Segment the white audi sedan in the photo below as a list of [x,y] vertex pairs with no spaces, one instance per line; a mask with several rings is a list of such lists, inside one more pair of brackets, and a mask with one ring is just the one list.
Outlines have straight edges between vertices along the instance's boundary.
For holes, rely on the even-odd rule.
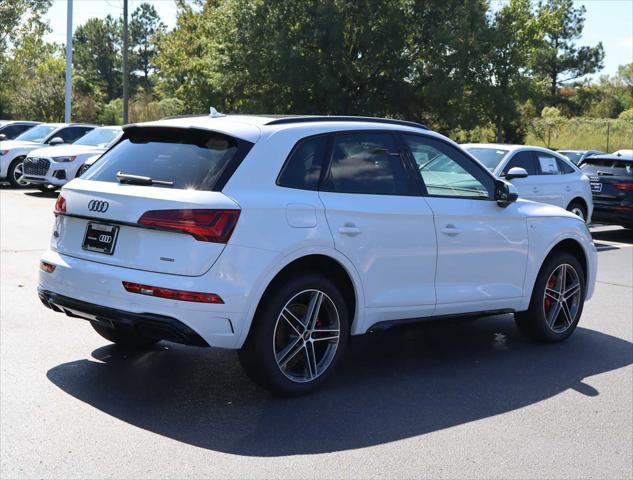
[[128,348],[143,348],[161,340],[199,346],[238,349],[240,361],[253,380],[281,394],[301,394],[321,385],[341,363],[350,336],[413,321],[438,320],[454,316],[513,313],[519,328],[533,339],[554,343],[569,338],[579,322],[584,303],[594,292],[597,257],[590,233],[581,218],[558,207],[518,199],[515,187],[499,179],[450,140],[413,122],[359,117],[294,117],[226,116],[215,113],[209,116],[172,119],[124,127],[123,138],[80,177],[64,185],[55,206],[56,219],[50,247],[41,258],[38,292],[43,303],[55,311],[89,321],[100,336]]
[[496,176],[511,182],[515,185],[521,198],[556,205],[576,214],[589,224],[593,209],[592,193],[589,179],[576,165],[563,155],[541,147],[498,144],[464,144],[463,147],[489,169]]
[[54,191],[78,175],[78,171],[85,161],[103,152],[117,141],[122,136],[122,129],[118,126],[106,126],[96,128],[69,145],[42,148],[31,151],[23,162],[23,179],[43,191]]

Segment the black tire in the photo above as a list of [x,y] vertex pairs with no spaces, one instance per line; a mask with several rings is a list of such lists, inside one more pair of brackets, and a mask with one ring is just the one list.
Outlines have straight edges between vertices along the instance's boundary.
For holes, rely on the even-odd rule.
[[29,185],[27,181],[25,184],[20,184],[16,178],[17,174],[16,172],[23,163],[25,157],[18,157],[12,161],[8,168],[7,175],[7,179],[13,188],[23,188]]
[[49,184],[44,185],[40,184],[36,186],[37,189],[44,193],[48,193],[53,192],[60,188],[61,187]]
[[158,341],[142,337],[132,331],[124,330],[115,327],[113,328],[94,322],[90,322],[94,330],[101,336],[107,340],[118,345],[128,349],[142,349],[154,344]]
[[587,216],[588,214],[587,209],[583,202],[579,200],[573,200],[566,209],[573,213],[582,218],[584,222],[587,222]]
[[[528,311],[515,313],[515,321],[520,330],[533,340],[550,343],[563,341],[571,335],[575,329],[582,314],[585,296],[585,276],[579,260],[568,252],[559,251],[549,255],[541,268],[535,283]],[[572,267],[579,281],[579,295],[577,307],[573,316],[571,312],[575,309],[567,307],[567,311],[572,319],[572,323],[564,322],[567,315],[563,307],[556,316],[553,310],[551,317],[555,317],[553,323],[557,324],[556,317],[565,328],[563,331],[556,331],[563,327],[553,328],[548,321],[546,311],[550,312],[549,308],[556,308],[556,302],[546,295],[546,287],[552,280],[552,276],[557,269],[565,265]]]
[[[345,353],[349,338],[349,326],[348,311],[343,297],[338,287],[326,277],[316,274],[304,274],[284,280],[268,289],[267,297],[259,306],[246,341],[239,353],[240,362],[248,376],[254,381],[275,394],[293,396],[304,394],[318,387],[330,377]],[[314,317],[317,325],[324,320],[318,318],[320,314],[331,326],[335,316],[338,316],[338,339],[334,348],[332,339],[325,342],[320,341],[314,330],[302,336],[296,328],[294,333],[282,320],[277,328],[278,321],[284,308],[302,307],[299,303],[289,303],[304,296],[318,295],[317,291],[323,294],[320,309]],[[284,326],[289,335],[285,336],[288,342],[302,342],[303,346],[298,345],[297,354],[292,355],[292,361],[287,362],[288,367],[279,366],[277,359],[281,357],[281,352],[275,353]],[[306,366],[303,370],[308,377],[312,377],[312,365],[315,365],[316,377],[309,380],[296,381],[289,377],[292,368],[301,371],[301,361]],[[314,362],[308,368],[308,348],[312,348]],[[318,362],[322,362],[323,369],[320,373]],[[301,318],[302,322],[309,316],[306,311],[306,316]],[[328,353],[323,353],[323,348],[328,349]]]

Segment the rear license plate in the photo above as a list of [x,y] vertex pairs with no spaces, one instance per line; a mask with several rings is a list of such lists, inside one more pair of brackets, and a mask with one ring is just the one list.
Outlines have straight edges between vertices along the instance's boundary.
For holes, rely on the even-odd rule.
[[592,192],[594,192],[598,193],[602,191],[602,183],[598,182],[592,182],[590,183]]
[[112,225],[91,222],[88,223],[82,247],[85,250],[93,251],[109,255],[113,254],[116,241],[118,235],[119,227]]

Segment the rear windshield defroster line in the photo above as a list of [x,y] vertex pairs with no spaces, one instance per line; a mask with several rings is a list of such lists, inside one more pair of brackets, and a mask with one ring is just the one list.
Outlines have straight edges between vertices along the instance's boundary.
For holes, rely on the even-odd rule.
[[[221,191],[254,144],[219,132],[194,128],[131,126],[124,129],[124,134],[120,141],[103,155],[82,177],[87,180],[110,182],[118,182],[117,173],[122,171],[128,174],[173,182],[173,188],[215,191]],[[153,185],[158,189],[162,185]]]

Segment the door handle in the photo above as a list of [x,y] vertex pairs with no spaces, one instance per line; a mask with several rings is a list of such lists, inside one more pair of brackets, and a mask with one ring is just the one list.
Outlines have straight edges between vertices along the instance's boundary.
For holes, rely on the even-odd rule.
[[449,224],[439,230],[441,233],[449,236],[453,236],[458,235],[462,231],[456,227],[452,224]]
[[346,224],[338,228],[338,232],[343,235],[352,236],[352,237],[360,234],[361,233],[361,229],[353,224]]
[[566,187],[565,185],[565,190],[569,192],[570,191],[572,190],[572,187],[568,185]]

